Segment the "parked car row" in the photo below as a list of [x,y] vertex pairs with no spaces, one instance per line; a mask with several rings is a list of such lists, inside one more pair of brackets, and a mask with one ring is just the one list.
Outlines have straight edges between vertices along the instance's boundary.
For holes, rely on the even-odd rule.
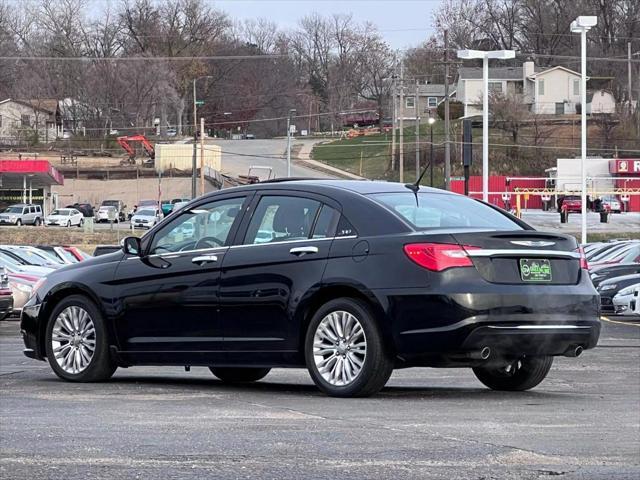
[[73,246],[54,246],[48,245],[32,246],[0,245],[0,320],[12,314],[19,315],[23,306],[30,296],[35,284],[51,272],[63,266],[80,262],[91,256]]
[[620,240],[615,241],[591,244],[585,247],[585,253],[589,266],[590,276],[600,295],[601,309],[603,314],[617,314],[621,315],[640,314],[638,308],[638,296],[637,292],[640,288],[640,240]]

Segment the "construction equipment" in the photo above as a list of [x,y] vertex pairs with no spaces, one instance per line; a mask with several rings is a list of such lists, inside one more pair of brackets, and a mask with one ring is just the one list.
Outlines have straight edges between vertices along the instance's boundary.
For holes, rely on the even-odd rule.
[[122,165],[130,164],[135,165],[136,161],[136,150],[129,144],[133,142],[140,142],[150,159],[147,163],[151,163],[155,158],[155,151],[153,146],[144,135],[139,134],[137,135],[116,137],[118,144],[127,152],[128,156],[119,163]]

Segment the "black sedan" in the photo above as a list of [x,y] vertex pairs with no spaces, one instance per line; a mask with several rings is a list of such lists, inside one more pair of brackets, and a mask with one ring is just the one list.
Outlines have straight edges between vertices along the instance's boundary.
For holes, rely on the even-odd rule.
[[608,279],[603,281],[598,285],[597,290],[600,294],[601,306],[602,313],[615,313],[615,307],[613,301],[613,297],[621,290],[628,286],[640,283],[640,274],[633,274],[629,275],[625,275]]
[[70,381],[106,381],[118,366],[149,365],[207,366],[220,380],[232,382],[260,380],[274,367],[306,367],[320,390],[335,396],[361,396],[373,394],[384,386],[395,367],[470,367],[485,386],[502,390],[527,390],[539,384],[549,372],[554,355],[575,356],[596,345],[599,335],[599,297],[591,282],[576,241],[572,236],[537,232],[521,220],[493,206],[449,192],[385,182],[315,180],[259,183],[212,193],[192,201],[149,231],[142,239],[127,237],[121,250],[57,270],[36,286],[23,312],[21,323],[27,356],[48,361],[57,376]]
[[607,265],[590,269],[590,276],[595,287],[598,287],[601,282],[608,279],[620,276],[635,274],[640,273],[640,263],[625,263],[619,264]]

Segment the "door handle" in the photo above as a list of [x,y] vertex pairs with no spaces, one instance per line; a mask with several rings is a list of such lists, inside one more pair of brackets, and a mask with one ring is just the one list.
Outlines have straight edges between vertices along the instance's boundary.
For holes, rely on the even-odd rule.
[[290,249],[290,254],[296,255],[298,256],[302,256],[306,254],[311,254],[318,253],[318,248],[314,246],[304,246],[300,247],[295,247]]
[[203,255],[201,256],[197,256],[192,259],[192,263],[202,266],[203,264],[217,262],[218,260],[217,256],[215,255]]

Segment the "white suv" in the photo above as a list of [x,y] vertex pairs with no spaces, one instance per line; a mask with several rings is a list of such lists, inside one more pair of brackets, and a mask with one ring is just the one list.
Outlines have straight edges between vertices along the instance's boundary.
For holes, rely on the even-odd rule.
[[16,204],[8,207],[4,212],[0,213],[0,224],[9,224],[18,226],[23,225],[27,225],[29,224],[39,226],[42,222],[43,215],[42,214],[42,209],[40,205],[28,204]]

